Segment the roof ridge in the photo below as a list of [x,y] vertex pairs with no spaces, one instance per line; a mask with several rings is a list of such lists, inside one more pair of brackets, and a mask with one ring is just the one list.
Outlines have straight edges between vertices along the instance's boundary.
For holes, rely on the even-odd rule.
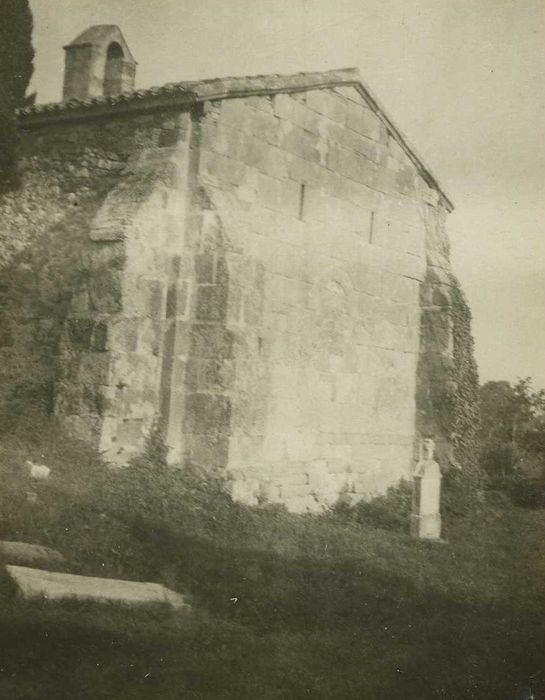
[[103,97],[33,106],[19,110],[18,115],[28,124],[32,123],[34,118],[82,118],[93,115],[99,110],[101,115],[111,107],[126,108],[132,110],[141,108],[189,103],[259,95],[285,93],[345,86],[354,88],[383,122],[389,132],[398,142],[427,183],[440,194],[449,210],[455,208],[431,171],[390,118],[369,89],[363,82],[358,67],[312,72],[301,72],[293,74],[266,74],[250,76],[233,76],[167,83],[162,86],[143,89],[113,97]]

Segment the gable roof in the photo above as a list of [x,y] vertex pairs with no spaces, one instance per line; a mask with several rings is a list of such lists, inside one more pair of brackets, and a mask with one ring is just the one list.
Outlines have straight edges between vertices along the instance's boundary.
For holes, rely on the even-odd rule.
[[[150,88],[112,97],[100,97],[34,106],[19,110],[19,119],[22,127],[27,128],[44,122],[91,118],[110,115],[119,112],[145,111],[193,104],[206,101],[270,95],[340,87],[353,87],[385,125],[388,131],[405,152],[427,184],[438,192],[448,210],[452,211],[454,206],[431,171],[383,109],[362,80],[358,68],[348,68],[321,72],[310,72],[287,75],[272,74],[252,76],[217,78],[166,84],[161,87]],[[78,42],[85,36],[85,32],[72,43]],[[111,25],[100,25],[109,29]],[[101,28],[93,27],[90,31]]]
[[132,62],[136,62],[120,29],[117,25],[94,25],[83,32],[79,35],[71,42],[63,47],[64,50],[82,46],[108,44],[116,40],[123,48],[125,57]]

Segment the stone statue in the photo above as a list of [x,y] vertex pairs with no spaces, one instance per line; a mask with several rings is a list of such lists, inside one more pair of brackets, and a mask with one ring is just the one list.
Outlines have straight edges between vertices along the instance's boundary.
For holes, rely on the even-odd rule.
[[422,458],[424,461],[433,460],[435,448],[435,444],[433,439],[429,438],[424,438],[422,445],[423,449],[422,450],[423,453]]

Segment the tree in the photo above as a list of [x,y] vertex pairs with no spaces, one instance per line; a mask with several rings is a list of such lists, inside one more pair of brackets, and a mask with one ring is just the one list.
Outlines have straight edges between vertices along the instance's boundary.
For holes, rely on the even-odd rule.
[[512,437],[513,449],[516,456],[518,468],[528,471],[538,469],[542,471],[545,469],[545,390],[533,391],[531,379],[528,377],[518,381],[514,388],[515,406],[515,413],[513,419]]
[[481,413],[482,419],[480,434],[481,460],[484,468],[492,480],[501,481],[513,476],[517,477],[540,476],[545,469],[545,390],[535,391],[530,378],[521,379],[513,386],[507,381],[488,382],[480,388]]
[[0,191],[5,191],[15,186],[17,179],[17,137],[16,110],[25,105],[25,94],[32,75],[34,51],[31,40],[33,22],[28,0],[0,0]]

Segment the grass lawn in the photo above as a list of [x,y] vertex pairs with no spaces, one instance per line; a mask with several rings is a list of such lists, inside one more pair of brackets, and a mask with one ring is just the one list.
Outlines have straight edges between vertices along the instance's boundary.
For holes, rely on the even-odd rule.
[[[67,555],[73,572],[162,582],[190,595],[194,613],[185,618],[158,609],[136,611],[118,606],[30,605],[16,601],[5,575],[0,579],[0,698],[8,700],[77,700],[272,699],[280,698],[447,699],[528,700],[544,698],[544,589],[542,581],[544,511],[517,509],[499,497],[458,514],[452,506],[445,514],[445,544],[414,542],[404,528],[406,503],[402,491],[385,502],[384,513],[359,509],[316,517],[291,515],[278,508],[249,509],[234,504],[212,487],[145,463],[112,475],[79,447],[42,438],[31,445],[5,444],[0,452],[4,489],[0,499],[0,536],[54,546]],[[39,488],[38,504],[27,504],[15,464],[23,454],[45,460],[53,470],[51,481]]]

